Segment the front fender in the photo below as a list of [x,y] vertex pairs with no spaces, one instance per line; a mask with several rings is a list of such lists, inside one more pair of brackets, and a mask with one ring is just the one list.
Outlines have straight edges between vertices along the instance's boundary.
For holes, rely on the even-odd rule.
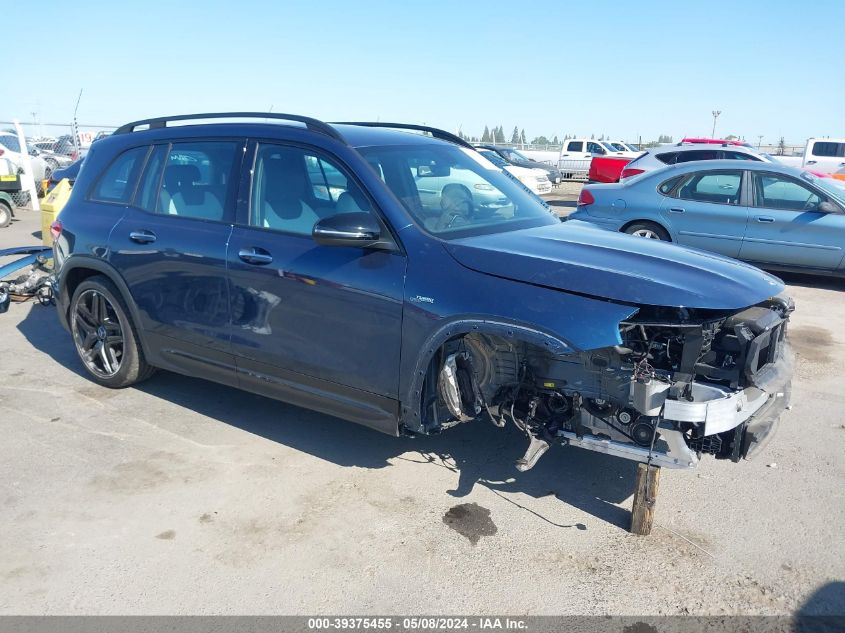
[[419,396],[425,372],[434,354],[446,340],[471,332],[495,334],[532,343],[559,354],[565,354],[617,345],[621,343],[619,323],[639,311],[637,307],[532,285],[489,275],[465,268],[441,250],[444,257],[437,256],[438,247],[429,249],[428,256],[436,256],[436,262],[426,261],[427,257],[410,257],[404,311],[399,393],[403,420],[409,428],[414,428],[413,420],[419,420],[420,410]]

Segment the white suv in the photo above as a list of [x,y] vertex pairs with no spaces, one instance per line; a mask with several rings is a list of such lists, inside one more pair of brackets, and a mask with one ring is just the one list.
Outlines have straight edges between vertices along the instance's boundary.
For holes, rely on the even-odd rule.
[[621,174],[620,182],[624,182],[632,177],[672,164],[695,161],[728,159],[770,162],[776,162],[772,157],[749,147],[727,144],[722,145],[702,143],[681,143],[676,145],[669,145],[661,146],[650,149],[626,165]]

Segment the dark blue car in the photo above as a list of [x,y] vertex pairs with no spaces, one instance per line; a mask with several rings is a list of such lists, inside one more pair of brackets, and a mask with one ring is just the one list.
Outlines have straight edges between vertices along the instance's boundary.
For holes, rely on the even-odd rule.
[[555,441],[658,465],[689,468],[705,453],[738,461],[764,440],[787,402],[791,370],[784,335],[792,305],[777,278],[728,258],[588,227],[567,225],[461,139],[430,127],[383,123],[332,124],[293,115],[232,113],[152,119],[129,124],[93,145],[69,201],[54,228],[59,313],[91,378],[106,387],[123,388],[150,377],[156,368],[197,376],[345,418],[393,435],[431,433],[484,418],[500,426],[512,421],[526,434],[528,449],[516,468],[528,470]]

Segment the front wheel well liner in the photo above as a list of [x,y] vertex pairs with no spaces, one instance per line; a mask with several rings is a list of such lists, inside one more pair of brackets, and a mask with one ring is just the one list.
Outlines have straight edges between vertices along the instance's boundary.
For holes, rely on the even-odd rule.
[[417,358],[413,374],[401,398],[401,409],[400,422],[406,429],[417,432],[422,430],[420,399],[424,380],[432,360],[445,343],[472,333],[498,335],[505,339],[530,343],[551,353],[561,354],[577,351],[570,343],[555,335],[537,329],[527,325],[482,319],[464,318],[443,326],[428,338]]

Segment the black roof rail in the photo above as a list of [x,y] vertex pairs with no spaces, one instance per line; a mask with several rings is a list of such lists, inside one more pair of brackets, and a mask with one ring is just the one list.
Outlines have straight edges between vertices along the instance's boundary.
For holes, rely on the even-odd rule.
[[471,149],[476,149],[472,144],[458,136],[444,130],[423,125],[383,122],[333,122],[334,125],[349,125],[369,127],[379,127],[422,131],[430,133],[432,137],[451,142]]
[[117,129],[113,134],[121,134],[134,132],[136,127],[146,125],[151,129],[158,129],[167,127],[167,122],[193,120],[228,118],[242,118],[271,119],[298,122],[305,124],[306,128],[324,134],[345,144],[346,141],[340,133],[325,122],[309,117],[291,114],[278,113],[244,112],[219,112],[217,113],[206,113],[188,114],[145,119],[125,124]]

